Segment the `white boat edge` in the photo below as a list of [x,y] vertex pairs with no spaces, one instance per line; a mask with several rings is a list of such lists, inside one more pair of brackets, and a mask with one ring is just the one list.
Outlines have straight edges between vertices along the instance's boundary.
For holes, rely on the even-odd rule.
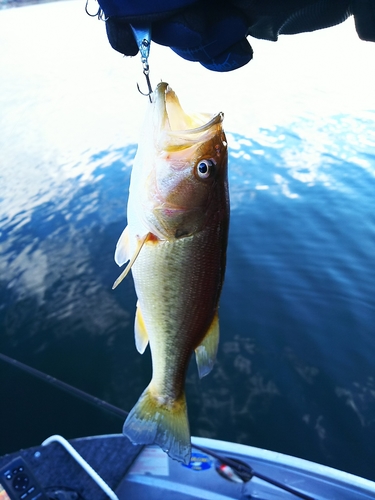
[[304,459],[288,455],[282,453],[246,445],[213,439],[192,436],[191,440],[193,444],[218,451],[222,454],[226,452],[240,454],[251,459],[251,457],[273,463],[305,471],[323,477],[328,477],[342,483],[350,484],[353,486],[362,488],[369,492],[375,493],[375,482],[328,466],[323,465]]

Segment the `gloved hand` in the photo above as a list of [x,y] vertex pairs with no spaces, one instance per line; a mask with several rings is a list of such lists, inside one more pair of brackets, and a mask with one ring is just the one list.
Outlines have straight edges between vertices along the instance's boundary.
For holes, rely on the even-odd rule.
[[253,52],[246,38],[248,27],[247,19],[242,12],[230,4],[219,0],[158,0],[151,2],[142,2],[131,0],[98,0],[107,20],[106,27],[109,41],[114,49],[126,55],[135,55],[138,49],[129,23],[152,23],[152,40],[159,44],[171,47],[172,50],[185,59],[199,62],[208,69],[219,71],[227,71],[241,67],[251,60]]
[[247,34],[259,38],[276,41],[279,34],[292,34],[324,28],[343,22],[350,15],[354,13],[358,35],[363,39],[375,41],[375,0],[197,0],[155,0],[151,1],[129,0],[98,0],[105,16],[108,39],[114,49],[126,55],[135,55],[138,50],[130,24],[152,24],[152,40],[159,44],[169,46],[172,50],[185,59],[199,62],[206,68],[216,71],[228,71],[236,69],[246,64],[252,59],[253,51],[246,38]]

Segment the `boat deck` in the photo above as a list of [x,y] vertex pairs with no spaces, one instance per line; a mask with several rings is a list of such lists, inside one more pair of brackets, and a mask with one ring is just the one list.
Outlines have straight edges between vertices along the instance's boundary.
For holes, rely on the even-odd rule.
[[[115,493],[112,499],[136,499],[191,500],[195,499],[222,500],[254,498],[259,500],[278,499],[292,499],[298,497],[256,477],[245,483],[235,474],[230,480],[231,471],[216,459],[206,453],[193,449],[192,461],[187,467],[169,458],[160,448],[152,446],[133,446],[123,435],[108,435],[71,440],[70,443],[81,456],[100,476]],[[301,492],[300,498],[354,500],[375,499],[375,483],[343,472],[296,458],[242,445],[200,438],[193,438],[193,443],[212,450],[220,454],[249,464],[257,474],[269,477]],[[104,500],[109,497],[58,441],[46,445],[35,447],[0,457],[0,469],[4,469],[11,460],[21,456],[49,498],[60,500]],[[29,500],[40,498],[31,494],[24,497]]]

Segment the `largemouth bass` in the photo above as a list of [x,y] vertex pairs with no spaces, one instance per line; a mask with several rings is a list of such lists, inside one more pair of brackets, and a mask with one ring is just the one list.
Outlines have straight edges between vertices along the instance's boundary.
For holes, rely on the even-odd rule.
[[183,110],[176,95],[166,83],[160,83],[154,92],[147,114],[131,176],[127,215],[128,223],[117,244],[114,261],[120,266],[129,261],[128,266],[115,283],[115,288],[131,268],[138,299],[135,322],[135,343],[139,352],[143,353],[148,343],[151,349],[153,372],[151,381],[126,419],[123,432],[135,444],[157,444],[174,459],[189,463],[191,451],[190,435],[184,389],[185,377],[191,355],[195,351],[200,378],[209,373],[215,361],[219,339],[218,304],[224,277],[229,218],[229,203],[227,177],[227,142],[222,128],[223,114],[210,115],[204,114],[187,115]]

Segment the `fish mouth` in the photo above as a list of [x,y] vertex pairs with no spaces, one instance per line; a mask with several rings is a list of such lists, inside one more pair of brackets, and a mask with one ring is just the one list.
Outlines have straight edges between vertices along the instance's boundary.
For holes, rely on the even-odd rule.
[[[177,96],[170,86],[165,81],[158,84],[152,95],[156,118],[154,124],[157,128],[160,136],[167,135],[163,139],[164,146],[167,145],[168,151],[177,147],[181,148],[184,142],[187,147],[198,140],[200,135],[203,141],[207,140],[216,133],[217,126],[223,121],[224,115],[222,112],[215,114],[199,113],[188,115],[181,106]],[[168,141],[171,143],[168,148]]]

